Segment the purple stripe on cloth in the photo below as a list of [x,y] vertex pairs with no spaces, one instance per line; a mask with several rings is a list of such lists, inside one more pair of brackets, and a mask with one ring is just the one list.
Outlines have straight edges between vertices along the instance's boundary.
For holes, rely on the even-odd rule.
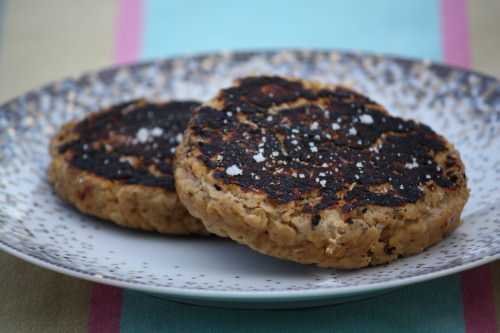
[[142,0],[118,0],[119,5],[116,22],[115,53],[115,60],[117,64],[122,64],[131,62],[137,60],[142,46],[143,22],[143,11],[144,5]]
[[467,333],[473,333],[478,332],[482,333],[497,332],[496,316],[493,293],[492,275],[488,264],[462,273],[462,285],[464,312],[464,317]]
[[88,327],[88,331],[91,333],[110,332],[108,333],[120,332],[120,324],[122,308],[122,290],[118,288],[95,283],[92,291]]

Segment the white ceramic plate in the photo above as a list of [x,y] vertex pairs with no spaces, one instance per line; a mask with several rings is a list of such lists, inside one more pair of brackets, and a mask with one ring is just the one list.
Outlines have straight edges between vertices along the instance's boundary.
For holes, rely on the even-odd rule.
[[[278,51],[276,52],[228,53],[179,58],[114,68],[54,83],[20,97],[0,107],[0,247],[7,252],[40,266],[66,274],[107,284],[150,292],[181,301],[224,306],[287,307],[318,305],[369,296],[396,287],[454,273],[500,258],[500,83],[493,78],[467,71],[429,63],[381,56],[325,51]],[[193,98],[206,99],[238,77],[250,74],[271,74],[290,75],[333,83],[349,84],[386,106],[392,113],[423,121],[442,133],[457,146],[465,162],[472,195],[463,214],[464,224],[447,239],[419,255],[399,260],[389,265],[347,272],[319,268],[282,261],[262,255],[229,241],[216,238],[177,238],[123,229],[78,213],[58,199],[47,182],[46,171],[49,161],[47,146],[50,137],[62,123],[109,105],[139,97],[145,97],[156,100]]]

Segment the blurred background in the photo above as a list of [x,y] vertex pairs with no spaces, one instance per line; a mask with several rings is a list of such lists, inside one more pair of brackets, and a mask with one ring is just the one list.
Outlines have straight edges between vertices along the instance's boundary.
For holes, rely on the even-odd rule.
[[[112,64],[181,54],[219,50],[292,47],[353,49],[430,59],[466,65],[500,77],[500,39],[497,34],[500,29],[500,0],[418,0],[413,1],[381,0],[372,1],[360,0],[341,1],[319,0],[263,0],[241,1],[219,0],[213,1],[191,0],[178,1],[148,0],[43,0],[0,0],[0,102],[47,82]],[[466,51],[456,49],[458,43],[466,46]],[[445,42],[452,46],[446,51]]]
[[[0,103],[51,81],[112,65],[169,56],[200,52],[241,49],[300,48],[335,48],[384,53],[432,60],[475,69],[500,78],[500,0],[251,0],[241,1],[219,0],[0,0]],[[282,312],[273,315],[259,311],[262,321],[253,321],[254,313],[240,312],[241,316],[228,315],[224,310],[199,308],[158,300],[140,293],[103,286],[71,278],[35,267],[0,252],[0,332],[68,332],[155,331],[175,327],[185,331],[195,327],[230,332],[240,325],[257,328],[273,325],[278,332],[290,313]],[[330,320],[343,331],[370,332],[381,322],[386,324],[384,332],[491,332],[495,331],[495,320],[500,321],[500,262],[471,271],[403,289],[384,298],[309,312],[325,320],[316,322],[317,327],[330,328]],[[298,310],[292,317],[301,320],[303,313]],[[190,318],[197,318],[201,324],[197,326]],[[367,324],[356,327],[353,322]]]

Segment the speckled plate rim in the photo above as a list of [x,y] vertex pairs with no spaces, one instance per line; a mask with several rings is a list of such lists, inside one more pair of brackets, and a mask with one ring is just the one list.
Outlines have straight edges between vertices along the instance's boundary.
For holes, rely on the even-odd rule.
[[[437,271],[415,276],[396,279],[388,282],[379,282],[360,286],[331,288],[317,288],[309,290],[241,291],[194,290],[171,287],[151,286],[141,283],[128,281],[108,276],[100,276],[70,267],[39,258],[34,255],[24,253],[20,250],[0,240],[0,249],[20,259],[40,267],[73,277],[112,286],[183,299],[230,302],[231,301],[240,301],[252,303],[261,302],[321,300],[392,289],[426,281],[462,272],[500,259],[500,252],[467,263],[463,263]],[[439,69],[460,71],[464,73],[478,75],[487,80],[500,81],[495,77],[478,71],[428,60],[381,53],[351,50],[318,48],[310,49],[285,49],[276,49],[234,50],[227,52],[236,55],[246,57],[284,52],[339,52],[346,56],[362,56],[382,58],[394,61],[408,63],[420,62]],[[151,65],[159,61],[181,59],[200,60],[210,56],[223,54],[226,52],[208,52],[203,53],[180,55],[172,57],[131,63],[122,65],[116,65],[94,70],[86,71],[79,75],[71,76],[52,81],[37,88],[32,89],[19,96],[6,101],[2,105],[10,104],[20,97],[48,88],[60,82],[67,80],[79,81],[88,76],[124,68],[139,68]]]
[[103,276],[101,277],[68,267],[53,263],[44,259],[43,260],[31,255],[27,255],[21,252],[17,249],[0,241],[0,249],[18,258],[26,261],[30,263],[59,273],[94,282],[118,287],[167,296],[173,296],[185,299],[196,299],[210,301],[234,301],[257,302],[274,302],[282,300],[291,301],[298,301],[331,298],[355,295],[371,292],[386,290],[423,282],[457,273],[483,265],[491,262],[500,259],[500,254],[485,257],[481,259],[439,271],[412,277],[397,279],[392,281],[375,283],[363,286],[331,288],[319,288],[312,290],[288,291],[223,291],[201,290],[189,290],[178,288],[150,286],[138,283],[134,283],[117,279],[112,277]]
[[485,79],[495,81],[500,81],[500,78],[485,73],[477,70],[455,65],[447,64],[425,58],[419,58],[408,56],[404,56],[388,53],[382,53],[350,49],[334,48],[279,48],[275,49],[269,48],[256,48],[254,49],[239,49],[220,51],[178,54],[173,56],[114,65],[83,71],[79,74],[68,76],[53,80],[34,88],[27,90],[22,94],[7,100],[0,104],[2,106],[9,104],[21,97],[27,95],[49,88],[60,82],[68,80],[80,81],[82,79],[89,76],[115,71],[124,68],[139,68],[152,65],[158,62],[169,61],[177,59],[182,59],[199,60],[226,53],[243,57],[249,57],[259,55],[269,55],[283,52],[298,53],[310,52],[321,53],[340,53],[346,56],[361,56],[381,58],[392,61],[408,63],[424,63],[432,67],[448,70],[454,70],[483,77]]

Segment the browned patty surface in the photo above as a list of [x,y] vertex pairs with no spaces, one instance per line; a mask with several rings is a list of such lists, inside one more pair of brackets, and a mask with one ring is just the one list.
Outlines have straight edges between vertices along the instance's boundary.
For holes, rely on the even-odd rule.
[[[229,236],[262,252],[302,262],[315,262],[321,265],[339,267],[354,267],[390,261],[398,256],[419,252],[439,239],[458,224],[459,216],[467,197],[464,168],[457,151],[441,136],[426,125],[390,115],[383,107],[366,97],[345,87],[321,85],[317,83],[276,77],[251,77],[239,80],[235,86],[222,90],[216,98],[197,109],[188,127],[187,136],[179,149],[177,178],[187,178],[179,192],[180,197],[192,214],[201,218],[210,231]],[[440,226],[439,236],[427,238],[418,247],[418,251],[394,251],[389,236],[401,222],[409,215],[414,223],[426,223],[431,220],[430,213],[432,209],[442,209],[435,224]],[[214,197],[212,188],[221,192],[230,191],[244,207],[249,216],[263,206],[272,208],[264,218],[266,227],[256,230],[250,229],[243,215],[240,222],[237,214],[225,213],[215,208],[223,199]],[[346,258],[345,244],[339,244],[340,252],[331,243],[342,238],[338,233],[355,232],[357,220],[367,230],[379,224],[374,240],[362,246],[364,252],[350,262]],[[295,234],[287,245],[289,251],[280,248],[280,237],[271,235],[270,229],[275,220],[292,228]],[[305,242],[312,242],[317,249],[308,249],[311,257],[289,253],[304,246]],[[274,216],[271,210],[300,217],[295,223],[292,218]],[[328,231],[322,235],[314,230],[326,222]],[[206,194],[203,198],[187,190],[192,186]],[[384,254],[374,255],[379,242],[384,244]],[[333,213],[343,225],[327,222]],[[448,202],[458,213],[444,212]],[[217,210],[217,217],[223,222],[217,222],[215,216],[210,216],[210,209]],[[413,216],[410,211],[420,211],[422,219]],[[367,217],[378,210],[380,217]],[[265,244],[266,236],[273,249]],[[244,232],[237,226],[246,224]],[[244,205],[249,199],[253,204]]]
[[182,138],[182,134],[193,110],[200,103],[193,101],[174,101],[166,103],[149,103],[143,100],[137,100],[110,108],[90,115],[81,121],[67,124],[53,140],[50,148],[53,160],[49,173],[49,177],[59,195],[78,207],[81,211],[104,218],[125,226],[176,234],[205,233],[204,229],[200,223],[189,215],[177,198],[173,176],[173,161],[176,147]]

